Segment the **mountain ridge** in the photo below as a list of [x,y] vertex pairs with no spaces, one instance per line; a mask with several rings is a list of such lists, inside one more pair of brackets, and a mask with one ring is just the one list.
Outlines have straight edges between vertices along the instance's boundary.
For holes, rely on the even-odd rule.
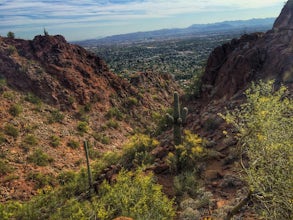
[[254,19],[245,20],[227,21],[205,24],[194,24],[186,28],[179,28],[163,29],[151,31],[129,33],[127,34],[113,35],[98,39],[91,39],[82,41],[78,41],[72,42],[84,46],[99,44],[130,43],[128,42],[146,41],[159,40],[163,38],[180,38],[213,33],[225,32],[234,30],[248,32],[261,31],[265,31],[271,28],[276,18],[266,18],[260,19],[252,18]]

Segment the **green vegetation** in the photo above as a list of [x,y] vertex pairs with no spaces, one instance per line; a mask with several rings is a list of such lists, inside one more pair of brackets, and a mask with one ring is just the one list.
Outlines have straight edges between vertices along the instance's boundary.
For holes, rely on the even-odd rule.
[[152,112],[152,114],[151,116],[153,121],[155,122],[156,126],[153,130],[153,135],[156,136],[160,135],[160,134],[170,128],[170,121],[168,115],[173,115],[173,110],[171,107],[170,109],[162,110],[162,112]]
[[74,181],[76,175],[75,172],[71,171],[64,171],[66,172],[61,172],[58,176],[57,178],[59,183],[62,185],[64,185],[73,181]]
[[208,152],[207,151],[204,147],[204,140],[194,133],[193,135],[190,131],[186,130],[184,132],[184,136],[183,143],[179,145],[175,146],[175,153],[171,152],[168,154],[167,161],[169,165],[171,170],[176,173],[184,171],[192,170],[191,171],[195,169],[196,167],[197,162],[201,160],[206,156]]
[[197,177],[198,175],[193,171],[185,171],[181,173],[174,177],[174,186],[175,192],[177,197],[187,196],[194,197],[197,195],[199,187],[199,178]]
[[127,143],[123,146],[123,150],[121,160],[123,167],[127,168],[145,166],[151,165],[154,161],[154,157],[149,153],[160,143],[157,140],[153,139],[146,135],[141,134],[137,134],[133,136],[132,136]]
[[124,119],[125,117],[121,111],[117,108],[115,107],[113,107],[109,109],[105,116],[106,116],[107,119],[111,119],[114,118],[120,121]]
[[188,97],[192,99],[193,98],[199,98],[201,94],[202,84],[202,77],[204,73],[204,69],[201,69],[196,72],[195,72],[193,76],[190,80],[190,83],[187,85],[186,86],[185,91]]
[[11,45],[10,44],[7,50],[8,54],[11,55],[15,54],[17,51],[16,47]]
[[0,145],[6,142],[6,139],[3,133],[1,131],[0,133]]
[[35,165],[42,166],[46,166],[50,163],[53,162],[53,158],[49,156],[40,149],[35,149],[37,150],[34,150],[32,154],[29,155],[27,159],[29,161],[27,162],[34,163]]
[[4,89],[7,84],[7,83],[6,79],[2,76],[0,74],[0,93],[2,93]]
[[29,173],[27,179],[28,180],[34,182],[35,184],[36,189],[38,189],[42,188],[46,186],[54,186],[56,185],[56,181],[54,176],[51,174],[33,173]]
[[255,207],[257,213],[268,219],[292,219],[293,202],[293,177],[292,173],[293,167],[293,153],[292,149],[293,143],[293,103],[292,99],[286,97],[286,89],[282,86],[278,91],[274,91],[273,82],[265,83],[261,82],[258,84],[253,84],[251,88],[246,91],[247,102],[233,112],[229,112],[226,116],[223,116],[227,122],[231,123],[237,128],[240,143],[249,159],[249,165],[243,168],[246,172],[245,179],[248,184]]
[[175,75],[175,79],[180,81],[184,85],[184,80],[188,80],[197,75],[199,71],[201,71],[211,51],[216,47],[236,37],[239,37],[240,33],[229,33],[225,34],[222,34],[206,36],[201,36],[183,39],[167,39],[155,41],[149,41],[125,44],[99,45],[88,48],[104,59],[112,71],[125,78],[129,79],[132,74],[138,72],[150,71],[156,73],[171,74]]
[[59,137],[55,135],[54,135],[50,137],[50,145],[53,147],[58,147],[60,144],[60,137]]
[[36,146],[38,143],[38,139],[33,135],[29,134],[27,135],[26,135],[21,144],[21,147],[26,151],[28,151],[32,146]]
[[20,115],[22,113],[23,109],[21,105],[19,104],[13,104],[9,109],[9,113],[13,116],[15,117]]
[[14,138],[17,138],[19,134],[19,132],[17,128],[18,127],[13,126],[15,125],[10,124],[6,124],[4,127],[4,132],[5,134],[10,136]]
[[88,131],[89,127],[87,122],[83,121],[79,122],[78,121],[77,130],[81,133],[86,133]]
[[61,123],[63,120],[65,116],[58,110],[53,110],[53,112],[52,110],[48,119],[48,122],[51,123],[57,123],[55,122]]
[[33,104],[37,105],[41,105],[42,101],[41,103],[41,99],[32,93],[28,93],[25,98],[25,101],[27,101]]
[[0,175],[4,175],[10,173],[12,170],[12,168],[6,160],[0,159]]
[[67,147],[68,146],[73,149],[75,149],[79,148],[79,144],[80,146],[79,142],[75,141],[76,140],[71,140],[67,143]]
[[132,218],[145,220],[150,219],[159,220],[166,219],[171,219],[174,217],[175,213],[172,206],[172,201],[169,201],[167,197],[161,193],[161,186],[154,184],[153,176],[149,174],[148,175],[140,171],[132,172],[127,172],[122,170],[117,177],[116,183],[112,185],[106,182],[103,182],[99,189],[99,199],[96,205],[98,219],[104,220],[105,219],[112,219],[118,216],[127,216]]
[[113,119],[109,119],[106,123],[106,126],[109,128],[117,129],[119,127],[119,123],[117,121]]
[[31,200],[22,204],[15,202],[9,202],[4,206],[0,203],[0,219],[28,219],[32,220],[43,219],[70,219],[74,220],[87,219],[98,219],[105,220],[112,219],[121,215],[144,220],[151,219],[158,220],[165,219],[167,220],[172,219],[175,214],[172,206],[173,202],[166,197],[161,191],[161,186],[155,184],[152,174],[146,174],[141,171],[129,172],[122,170],[117,177],[115,183],[111,184],[107,182],[103,182],[99,188],[98,195],[89,200],[84,196],[75,197],[79,195],[83,194],[87,191],[86,176],[83,169],[79,174],[65,173],[57,177],[64,185],[54,190],[49,185],[53,184],[43,176],[38,177],[38,174],[31,174],[32,181],[40,180],[41,186],[46,186],[41,193],[36,196]]
[[15,38],[15,36],[14,32],[9,31],[7,34],[7,37],[13,39]]
[[111,140],[110,137],[102,133],[94,133],[93,136],[95,139],[96,140],[103,144],[110,144]]
[[128,97],[125,103],[125,105],[127,108],[131,108],[137,105],[138,105],[138,99],[135,97]]

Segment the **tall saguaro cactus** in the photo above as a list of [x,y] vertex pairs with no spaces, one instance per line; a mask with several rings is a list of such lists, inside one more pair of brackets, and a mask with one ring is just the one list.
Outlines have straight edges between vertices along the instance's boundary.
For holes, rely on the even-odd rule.
[[178,92],[174,92],[174,96],[173,111],[173,116],[172,116],[169,114],[167,114],[167,116],[173,124],[173,128],[174,144],[177,145],[181,144],[182,142],[182,124],[184,124],[185,123],[188,112],[188,110],[185,106],[182,110],[182,113],[181,110],[179,100],[179,96]]

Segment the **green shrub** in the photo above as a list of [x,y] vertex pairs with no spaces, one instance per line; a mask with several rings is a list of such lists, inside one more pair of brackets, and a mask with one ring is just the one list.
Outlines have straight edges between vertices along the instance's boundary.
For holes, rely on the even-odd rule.
[[204,142],[202,138],[195,134],[192,134],[190,131],[186,130],[184,132],[184,138],[183,143],[184,144],[175,146],[175,153],[171,152],[168,155],[166,160],[169,165],[171,169],[171,171],[177,172],[181,172],[187,170],[193,170],[196,166],[197,162],[203,158],[207,154],[207,150],[204,147]]
[[124,115],[123,114],[118,108],[114,107],[113,107],[109,109],[105,116],[106,116],[107,119],[111,119],[114,118],[120,121],[124,119]]
[[88,149],[89,147],[88,152],[89,150],[89,155],[90,159],[94,159],[99,158],[101,153],[100,154],[100,150],[94,148],[92,144],[88,144]]
[[66,172],[61,172],[58,176],[57,178],[59,183],[59,184],[64,185],[71,182],[75,180],[76,174],[72,171],[64,171]]
[[32,93],[28,93],[25,98],[25,100],[33,104],[37,105],[41,105],[42,101],[41,103],[41,99]]
[[106,126],[109,128],[117,129],[119,126],[118,122],[115,120],[111,119],[106,122]]
[[65,219],[78,220],[82,219],[86,220],[87,219],[91,219],[91,216],[94,216],[94,211],[92,210],[92,206],[91,202],[87,201],[83,201],[81,202],[76,199],[76,198],[72,198],[70,199],[65,201],[65,203],[61,206],[63,207],[58,208],[55,213],[53,213],[50,217],[50,219],[55,220]]
[[94,133],[93,136],[95,139],[96,140],[102,143],[103,144],[110,144],[111,141],[109,136],[106,135],[101,133]]
[[33,135],[27,134],[29,135],[25,135],[27,136],[25,137],[23,142],[28,145],[32,146],[36,146],[38,142],[38,139]]
[[125,103],[126,107],[129,108],[133,107],[134,106],[138,105],[138,101],[137,98],[133,97],[128,97]]
[[3,97],[6,99],[13,101],[15,98],[16,97],[14,92],[10,91],[4,91],[3,93]]
[[35,188],[38,189],[42,188],[49,185],[51,186],[55,186],[57,183],[54,176],[51,174],[44,174],[37,172],[39,173],[29,173],[26,179],[35,183]]
[[10,166],[6,160],[0,159],[0,175],[4,175],[10,173],[12,171],[12,167]]
[[6,124],[4,128],[4,132],[5,134],[15,138],[17,138],[19,134],[19,132],[17,128],[17,127],[14,126],[10,124]]
[[11,220],[21,208],[22,207],[20,203],[16,202],[11,202],[11,201],[4,204],[0,203],[0,219],[3,220]]
[[0,75],[0,91],[1,93],[4,89],[4,88],[7,84],[7,82],[5,78]]
[[5,139],[4,134],[0,132],[0,145],[6,142],[6,137]]
[[175,215],[172,205],[174,203],[168,199],[161,191],[162,187],[154,183],[152,174],[146,174],[140,171],[134,173],[132,172],[121,171],[119,174],[115,183],[111,185],[105,181],[99,188],[99,199],[94,202],[94,206],[97,213],[97,218],[103,220],[108,219],[112,219],[119,216],[127,216],[136,219],[155,219],[153,220],[172,219]]
[[159,135],[163,132],[170,128],[170,124],[169,119],[167,115],[167,114],[172,115],[173,115],[173,109],[171,108],[168,109],[162,112],[153,112],[152,115],[152,119],[156,124],[156,128],[154,134],[154,136],[158,136]]
[[188,97],[193,98],[199,98],[201,94],[202,84],[202,77],[204,73],[204,70],[198,70],[200,71],[196,72],[190,81],[190,85],[186,88],[186,92],[188,96]]
[[292,188],[293,184],[293,177],[292,173],[293,167],[293,153],[292,149],[293,143],[293,99],[287,98],[286,87],[281,87],[277,92],[272,82],[265,83],[261,82],[258,84],[252,84],[251,88],[246,91],[247,101],[238,108],[224,116],[223,116],[227,122],[233,124],[238,131],[237,136],[244,151],[247,155],[249,159],[249,165],[244,167],[246,174],[245,179],[247,182],[253,198],[256,211],[266,219],[292,219],[293,213],[293,192]]
[[62,122],[65,116],[58,110],[53,110],[50,114],[49,119],[48,117],[48,122],[51,123],[59,122],[60,123]]
[[9,113],[13,116],[15,117],[21,114],[23,110],[21,105],[17,104],[12,105],[9,109]]
[[72,140],[71,140],[67,143],[67,147],[68,146],[73,149],[75,149],[79,148],[79,144],[80,145],[78,141]]
[[53,147],[58,147],[60,144],[60,138],[58,136],[54,135],[50,137],[50,145]]
[[81,121],[83,122],[78,122],[77,129],[79,132],[84,133],[88,131],[89,127],[87,122]]
[[16,53],[17,51],[16,47],[12,45],[9,45],[7,50],[8,54],[8,55],[12,55]]
[[123,147],[122,157],[121,162],[124,166],[124,167],[129,168],[133,166],[135,167],[140,166],[145,166],[150,165],[154,162],[154,158],[150,153],[154,148],[158,146],[159,142],[157,140],[153,139],[148,136],[141,134],[137,134],[133,136],[130,139]]
[[102,156],[97,159],[93,165],[93,177],[94,175],[97,179],[98,178],[102,171],[106,168],[112,165],[117,164],[118,164],[121,159],[121,154],[118,153],[114,151],[115,152],[107,152],[102,155]]
[[33,135],[29,134],[28,136],[27,134],[21,144],[21,147],[25,150],[27,151],[31,148],[29,147],[36,146],[38,142],[38,139]]
[[33,163],[39,166],[45,166],[52,162],[53,162],[53,158],[52,158],[45,153],[40,149],[36,149],[33,153],[29,155],[27,159],[28,159],[28,162]]
[[191,171],[185,171],[174,177],[174,186],[175,192],[177,196],[186,196],[195,197],[198,191],[199,187],[199,180],[195,172]]

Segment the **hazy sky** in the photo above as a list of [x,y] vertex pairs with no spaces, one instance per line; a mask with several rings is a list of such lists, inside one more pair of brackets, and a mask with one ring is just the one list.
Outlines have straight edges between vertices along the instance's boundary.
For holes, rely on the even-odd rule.
[[63,34],[68,41],[95,38],[103,36],[141,31],[162,29],[163,28],[187,27],[193,24],[210,23],[228,20],[243,20],[253,18],[277,17],[279,14],[284,4],[285,0],[42,0],[0,0],[0,35],[5,37],[8,31],[13,31],[18,38],[30,39],[39,34],[43,34],[44,27],[51,34]]

